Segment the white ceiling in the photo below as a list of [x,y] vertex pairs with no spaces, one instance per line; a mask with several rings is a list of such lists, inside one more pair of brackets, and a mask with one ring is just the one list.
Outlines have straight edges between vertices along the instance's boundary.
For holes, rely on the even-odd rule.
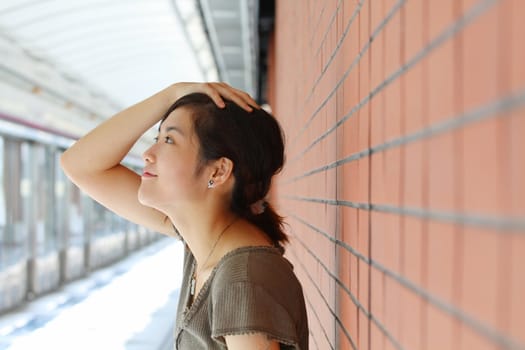
[[[175,81],[204,80],[204,75],[178,16],[178,9],[171,0],[85,0],[81,1],[59,0],[39,0],[35,1],[9,0],[1,0],[0,5],[0,33],[14,41],[18,46],[31,55],[52,65],[66,76],[87,85],[96,95],[105,95],[118,106],[128,106],[148,96]],[[192,4],[192,0],[182,0],[181,3]]]
[[215,53],[218,67],[222,79],[233,86],[248,92],[253,96],[257,96],[256,83],[257,72],[258,40],[258,1],[254,0],[200,0],[206,26],[209,31],[212,46]]
[[[0,119],[15,119],[41,130],[56,130],[55,134],[73,138],[81,136],[103,120],[125,107],[134,104],[176,81],[214,81],[219,79],[256,96],[258,41],[257,30],[258,0],[0,0]],[[132,153],[140,154],[151,138],[146,137],[139,141]]]

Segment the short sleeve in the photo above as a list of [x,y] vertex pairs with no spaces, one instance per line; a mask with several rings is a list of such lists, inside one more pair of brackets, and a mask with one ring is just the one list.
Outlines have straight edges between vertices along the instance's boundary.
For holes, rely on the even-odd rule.
[[286,349],[299,349],[296,325],[293,319],[285,307],[278,302],[265,288],[247,281],[243,281],[220,286],[213,291],[212,296],[211,325],[212,337],[219,341],[224,341],[222,337],[229,335],[236,335],[254,333],[264,333],[287,347],[280,347]]

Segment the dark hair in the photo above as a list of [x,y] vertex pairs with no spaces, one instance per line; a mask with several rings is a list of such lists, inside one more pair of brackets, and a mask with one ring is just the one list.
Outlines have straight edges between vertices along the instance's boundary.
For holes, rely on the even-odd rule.
[[265,210],[259,214],[252,212],[251,205],[260,200],[264,200],[270,188],[272,176],[282,169],[284,161],[284,135],[277,121],[272,115],[261,109],[255,109],[251,112],[246,111],[233,102],[225,100],[225,108],[219,108],[208,95],[197,93],[192,93],[177,100],[166,113],[161,122],[165,120],[171,112],[177,108],[184,107],[188,108],[192,114],[194,130],[199,140],[200,147],[199,152],[201,165],[197,170],[197,174],[207,162],[225,157],[233,162],[233,174],[235,181],[231,201],[231,210],[238,215],[248,220],[266,233],[276,246],[281,247],[289,240],[283,230],[283,218],[277,214],[270,204],[264,202]]

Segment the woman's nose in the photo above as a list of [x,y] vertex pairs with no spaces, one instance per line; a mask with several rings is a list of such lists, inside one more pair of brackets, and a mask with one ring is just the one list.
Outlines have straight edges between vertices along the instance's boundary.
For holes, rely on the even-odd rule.
[[155,157],[152,151],[154,145],[152,145],[144,152],[142,156],[144,161],[148,163],[152,163],[155,161]]

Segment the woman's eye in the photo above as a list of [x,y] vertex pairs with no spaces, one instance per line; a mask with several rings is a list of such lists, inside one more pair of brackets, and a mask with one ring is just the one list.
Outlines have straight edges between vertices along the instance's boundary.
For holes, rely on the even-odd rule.
[[154,139],[154,143],[157,143],[159,138],[158,137],[154,137],[153,141]]
[[165,143],[172,144],[173,144],[173,140],[169,137],[167,136],[164,138],[165,142]]

